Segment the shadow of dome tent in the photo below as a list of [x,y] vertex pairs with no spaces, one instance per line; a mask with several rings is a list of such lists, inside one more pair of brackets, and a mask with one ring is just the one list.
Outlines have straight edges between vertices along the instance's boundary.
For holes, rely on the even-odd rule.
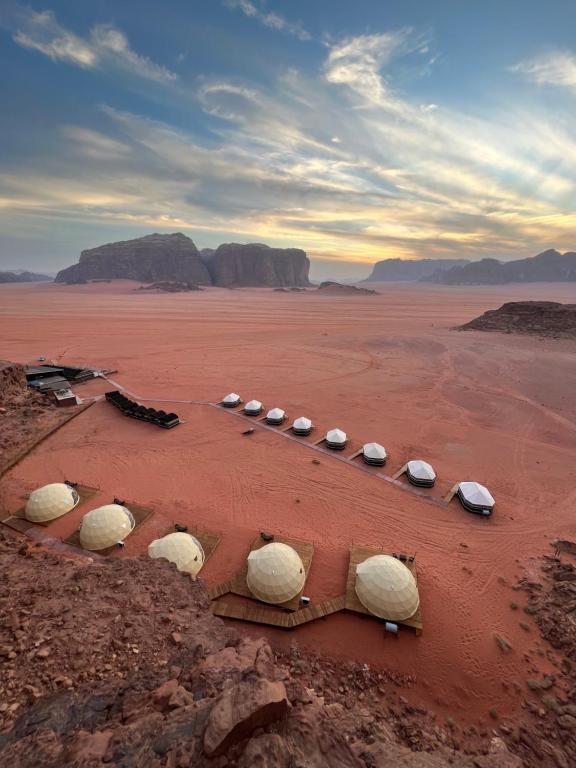
[[79,502],[80,498],[77,491],[65,483],[53,483],[44,486],[33,491],[30,495],[26,504],[25,511],[25,517],[28,521],[33,522],[41,523],[50,521],[62,516],[75,508]]
[[465,481],[459,483],[457,493],[463,507],[470,512],[481,514],[486,516],[491,514],[495,505],[495,501],[488,489],[484,486],[474,481]]
[[87,513],[82,520],[79,537],[81,546],[85,549],[93,551],[105,549],[123,542],[135,527],[135,520],[132,514],[127,508],[117,504],[110,504],[95,509]]
[[332,429],[327,432],[325,439],[326,444],[330,449],[337,450],[343,450],[347,443],[347,436],[345,432],[339,429]]
[[293,433],[297,435],[306,436],[310,434],[312,430],[313,425],[311,420],[306,417],[302,416],[294,420],[292,427]]
[[251,416],[256,416],[260,414],[262,410],[262,403],[257,400],[252,400],[245,404],[244,411],[245,414]]
[[248,588],[255,598],[265,603],[276,604],[286,603],[297,595],[303,588],[306,577],[304,566],[299,555],[293,548],[286,544],[278,542],[273,542],[250,552],[247,559],[247,572],[246,581]]
[[240,396],[236,393],[232,392],[225,396],[221,401],[221,405],[225,407],[231,408],[235,407],[240,404],[241,400]]
[[409,482],[416,486],[431,487],[434,485],[436,478],[436,474],[432,466],[428,463],[422,460],[410,460],[407,464],[406,472]]
[[280,408],[274,408],[267,412],[266,422],[271,425],[281,425],[285,419],[286,415],[284,410]]
[[403,621],[413,616],[419,608],[419,598],[418,589],[414,577],[408,568],[398,559],[389,555],[375,555],[361,562],[356,568],[355,590],[358,598],[364,607],[372,614],[379,618],[391,621]]
[[178,570],[196,576],[204,565],[205,557],[202,546],[198,540],[190,534],[185,532],[174,532],[151,542],[148,548],[148,553],[151,558],[164,558],[175,564]]
[[382,466],[386,463],[387,455],[385,448],[378,443],[372,442],[364,445],[362,451],[364,463],[375,466]]

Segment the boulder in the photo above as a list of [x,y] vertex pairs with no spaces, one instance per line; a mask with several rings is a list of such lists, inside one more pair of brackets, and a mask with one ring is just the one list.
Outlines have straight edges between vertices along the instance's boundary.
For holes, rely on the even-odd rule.
[[211,284],[210,275],[200,256],[199,252],[192,240],[181,233],[153,234],[141,238],[103,245],[96,248],[82,251],[79,263],[59,272],[55,282],[76,283],[91,280],[114,279],[128,279],[148,283],[164,281],[179,281],[207,285]]
[[576,304],[561,304],[556,302],[534,301],[525,301],[521,302],[510,302],[503,304],[498,310],[490,310],[459,328],[458,330],[473,330],[528,334],[544,336],[571,338],[576,338]]
[[251,735],[256,728],[264,728],[286,716],[289,706],[284,683],[252,677],[245,680],[224,691],[211,710],[204,736],[204,751],[209,757],[225,753],[230,747]]

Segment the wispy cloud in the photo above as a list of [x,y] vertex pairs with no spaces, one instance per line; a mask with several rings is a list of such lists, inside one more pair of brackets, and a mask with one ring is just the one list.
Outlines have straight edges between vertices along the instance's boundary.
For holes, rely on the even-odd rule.
[[5,25],[12,29],[14,41],[20,46],[40,52],[54,61],[60,61],[88,69],[96,69],[110,67],[126,71],[135,76],[162,83],[177,80],[177,74],[147,57],[137,53],[132,49],[126,36],[122,31],[110,24],[99,24],[92,27],[88,36],[84,38],[61,25],[52,11],[35,12],[27,8],[17,6],[15,12],[6,19]]
[[302,41],[308,41],[313,38],[310,34],[300,23],[287,20],[284,16],[276,12],[264,10],[251,0],[225,0],[224,3],[228,8],[241,11],[244,15],[257,21],[267,27],[293,36]]
[[554,51],[515,65],[512,70],[526,76],[533,81],[539,84],[548,84],[576,89],[576,54],[569,51]]

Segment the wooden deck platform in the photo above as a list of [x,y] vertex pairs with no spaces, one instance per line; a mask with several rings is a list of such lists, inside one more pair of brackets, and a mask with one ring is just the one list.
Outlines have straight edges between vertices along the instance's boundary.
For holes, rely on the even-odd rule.
[[[396,555],[386,552],[381,549],[356,545],[352,545],[350,549],[350,556],[346,587],[345,609],[364,614],[369,616],[373,616],[362,604],[358,598],[355,591],[356,569],[357,565],[372,556],[376,555],[387,554]],[[394,621],[394,623],[409,627],[415,630],[417,635],[421,634],[423,630],[421,611],[420,607],[417,612],[411,617],[403,621]],[[417,574],[415,557],[404,563],[412,573],[417,583]]]
[[454,496],[457,494],[460,483],[459,482],[455,484],[454,484],[450,490],[448,492],[444,498],[445,503],[450,503]]
[[[132,514],[135,520],[135,526],[132,532],[145,523],[148,518],[152,516],[154,510],[148,507],[144,507],[130,501],[126,501],[124,505]],[[83,550],[80,541],[80,527],[69,536],[63,540],[64,543],[78,548]],[[117,546],[113,546],[97,551],[99,555],[105,556],[117,551]]]
[[[302,561],[307,579],[311,565],[314,549],[311,543],[295,539],[274,535],[274,542],[284,543],[292,547],[299,555]],[[231,588],[229,591],[240,596],[255,599],[253,595],[248,588],[246,581],[248,565],[246,558],[243,567],[231,580]],[[279,605],[277,608],[293,611],[298,610],[300,603],[300,598],[304,592],[305,582],[302,590],[293,598],[285,603]],[[259,535],[252,543],[250,548],[250,552],[258,549],[271,542],[264,541]]]
[[[45,528],[49,527],[54,520],[38,523],[30,521],[25,518],[25,506],[21,506],[13,515],[8,515],[0,521],[1,522],[14,530],[24,533],[33,527],[39,525]],[[80,498],[78,503],[74,509],[76,509],[99,493],[99,489],[79,484],[74,488],[78,493]],[[66,515],[63,515],[56,519],[58,520]],[[70,510],[68,514],[75,510]]]
[[212,601],[211,606],[212,613],[218,616],[278,627],[284,629],[291,629],[295,627],[327,616],[343,610],[345,605],[345,595],[322,602],[316,605],[310,605],[292,612],[287,612],[270,607],[245,605],[223,601]]

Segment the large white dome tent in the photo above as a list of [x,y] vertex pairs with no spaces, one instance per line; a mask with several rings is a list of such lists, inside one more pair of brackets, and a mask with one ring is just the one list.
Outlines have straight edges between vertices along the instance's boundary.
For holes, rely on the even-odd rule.
[[34,490],[29,497],[25,509],[25,518],[31,522],[40,523],[45,523],[58,518],[72,510],[77,506],[80,500],[79,494],[74,488],[65,483],[51,483]]
[[303,588],[306,577],[305,569],[299,554],[289,545],[279,542],[272,542],[250,552],[247,559],[247,585],[250,591],[257,599],[270,604],[281,604],[287,602],[300,593]]
[[416,582],[412,573],[401,561],[394,557],[382,554],[372,556],[357,565],[356,570],[355,590],[358,598],[364,607],[372,614],[382,619],[393,621],[402,621],[411,618],[419,608],[419,596]]
[[204,565],[205,557],[202,546],[198,540],[189,533],[177,531],[170,533],[163,537],[152,541],[148,547],[148,553],[151,558],[164,558],[175,564],[178,570],[196,576]]
[[90,511],[84,516],[80,529],[80,544],[85,549],[95,551],[109,548],[123,542],[135,527],[135,521],[131,512],[124,506],[117,504],[109,504]]

